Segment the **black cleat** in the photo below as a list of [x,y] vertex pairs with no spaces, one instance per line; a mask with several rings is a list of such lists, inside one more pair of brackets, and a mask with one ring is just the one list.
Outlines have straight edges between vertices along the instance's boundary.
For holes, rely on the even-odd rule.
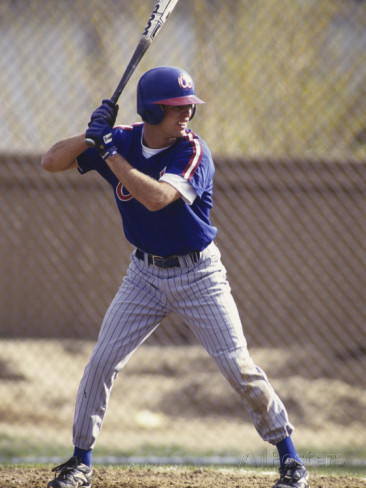
[[67,462],[56,467],[51,470],[56,473],[60,472],[57,477],[55,474],[55,479],[48,483],[47,488],[91,488],[92,473],[92,469],[86,465],[82,463],[79,457],[71,457]]
[[309,475],[304,465],[294,459],[288,458],[283,465],[279,467],[280,478],[272,488],[309,488]]

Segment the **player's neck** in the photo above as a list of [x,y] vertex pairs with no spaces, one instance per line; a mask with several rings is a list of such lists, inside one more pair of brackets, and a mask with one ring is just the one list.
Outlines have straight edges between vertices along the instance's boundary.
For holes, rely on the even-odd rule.
[[176,141],[176,137],[171,137],[164,134],[157,128],[149,124],[145,124],[143,131],[142,138],[142,143],[148,148],[155,149],[159,149],[168,147],[172,145]]

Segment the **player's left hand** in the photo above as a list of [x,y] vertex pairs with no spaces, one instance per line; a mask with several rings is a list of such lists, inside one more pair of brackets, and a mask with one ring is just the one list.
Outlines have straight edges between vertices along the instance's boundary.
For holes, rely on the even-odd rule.
[[95,120],[99,118],[103,119],[112,127],[114,126],[118,112],[119,106],[115,104],[109,99],[104,99],[101,106],[99,107],[92,113],[88,126]]
[[102,118],[98,118],[90,122],[89,126],[86,132],[86,138],[91,139],[95,142],[95,146],[98,152],[102,158],[106,161],[109,157],[114,155],[118,152],[113,142],[112,133],[110,125]]

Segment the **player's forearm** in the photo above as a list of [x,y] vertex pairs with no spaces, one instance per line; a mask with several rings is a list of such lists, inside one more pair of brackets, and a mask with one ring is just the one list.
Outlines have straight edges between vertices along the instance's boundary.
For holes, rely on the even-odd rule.
[[84,141],[85,137],[85,134],[75,136],[61,140],[53,145],[43,156],[41,160],[42,169],[43,168],[48,171],[53,172],[63,171],[77,166],[76,159],[81,153],[87,149],[87,147]]
[[112,156],[107,159],[107,163],[113,172],[130,193],[132,195],[150,211],[156,211],[161,209],[180,197],[180,195],[172,186],[165,182],[160,182],[139,171],[128,163],[119,153],[114,156]]

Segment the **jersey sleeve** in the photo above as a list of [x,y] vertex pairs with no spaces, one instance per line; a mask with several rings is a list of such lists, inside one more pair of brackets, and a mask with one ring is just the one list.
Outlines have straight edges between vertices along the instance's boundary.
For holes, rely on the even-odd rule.
[[203,194],[212,183],[214,171],[214,166],[210,151],[206,143],[192,132],[188,132],[187,136],[177,146],[169,165],[166,169],[166,174],[178,175],[190,184],[193,188],[197,196],[201,198]]
[[194,201],[197,196],[197,194],[195,190],[189,181],[180,176],[170,173],[165,173],[160,179],[160,181],[164,181],[168,183],[176,189],[181,195],[183,199],[188,205],[192,205]]
[[94,148],[89,148],[77,157],[78,170],[80,174],[84,174],[92,170],[98,170],[100,163],[99,159],[101,159],[97,152]]

